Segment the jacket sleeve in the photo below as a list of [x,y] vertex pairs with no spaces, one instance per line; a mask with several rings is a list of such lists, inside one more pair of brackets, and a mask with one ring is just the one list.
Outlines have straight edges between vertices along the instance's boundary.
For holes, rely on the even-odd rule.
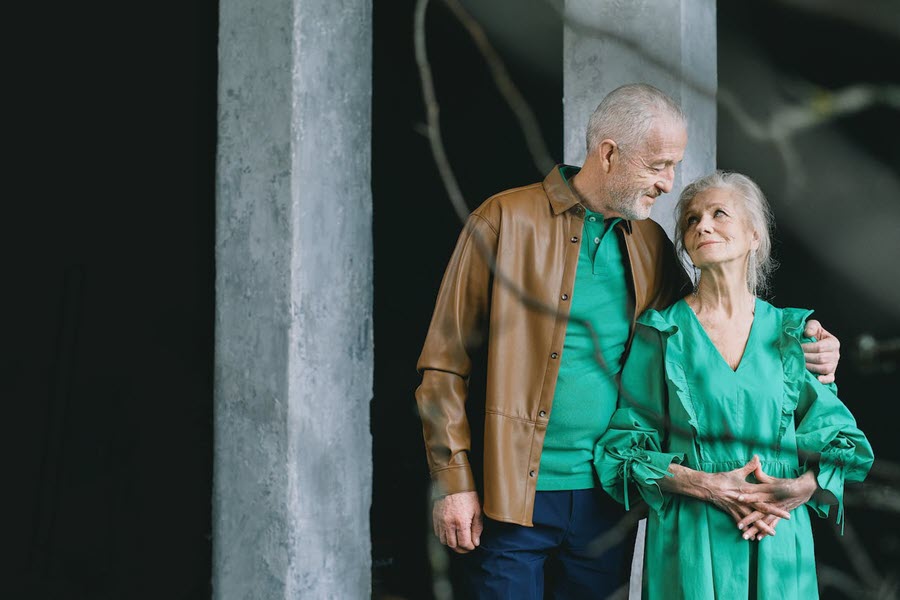
[[632,351],[623,369],[618,407],[606,432],[597,443],[594,453],[594,465],[601,485],[612,497],[630,509],[629,488],[634,486],[651,509],[662,512],[668,502],[668,495],[663,493],[657,482],[662,477],[669,476],[668,467],[672,462],[681,463],[684,455],[662,452],[661,436],[665,423],[667,395],[664,373],[664,359],[661,335],[656,329],[637,325]]
[[470,431],[465,409],[468,392],[468,380],[472,367],[471,355],[486,337],[492,275],[491,268],[496,252],[498,237],[496,228],[480,214],[474,212],[467,221],[443,277],[430,326],[417,365],[422,381],[415,394],[419,413],[422,423],[428,465],[434,485],[434,497],[476,489],[468,457],[471,446]]
[[[862,481],[873,464],[874,457],[872,448],[850,412],[835,394],[832,387],[821,384],[813,374],[804,369],[804,380],[795,417],[797,424],[796,436],[801,463],[818,463],[817,481],[820,488],[829,492],[837,499],[838,504],[836,520],[839,524],[843,522],[843,495],[845,483]],[[828,517],[830,507],[818,494],[807,503],[820,517]]]

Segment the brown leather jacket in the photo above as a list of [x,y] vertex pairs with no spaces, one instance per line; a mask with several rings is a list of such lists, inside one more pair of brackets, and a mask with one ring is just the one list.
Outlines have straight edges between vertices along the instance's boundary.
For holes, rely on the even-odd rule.
[[[558,373],[581,240],[584,210],[556,168],[541,183],[502,192],[488,199],[469,216],[443,278],[428,334],[417,367],[423,379],[415,394],[423,427],[428,464],[437,496],[477,489],[469,459],[471,444],[466,405],[474,351],[487,338],[483,466],[484,471],[483,510],[492,519],[531,526],[538,470]],[[686,277],[663,230],[650,220],[618,223],[618,236],[624,240],[632,279],[633,319],[647,308],[664,308],[683,294]]]

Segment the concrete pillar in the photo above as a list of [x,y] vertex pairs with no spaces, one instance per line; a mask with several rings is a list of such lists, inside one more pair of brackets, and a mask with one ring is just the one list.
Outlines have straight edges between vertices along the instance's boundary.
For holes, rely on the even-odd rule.
[[213,591],[216,599],[369,598],[370,564],[371,442],[368,411],[372,393],[372,212],[370,186],[371,0],[273,0],[266,2],[220,0],[219,98],[216,246],[215,439],[213,510]]
[[[689,141],[684,160],[677,173],[674,189],[655,206],[651,217],[663,226],[671,239],[674,232],[674,206],[683,185],[715,169],[716,145],[716,102],[717,72],[716,9],[715,0],[631,0],[627,2],[597,2],[593,0],[566,0],[564,42],[564,159],[567,164],[581,165],[585,155],[585,131],[588,119],[599,102],[608,92],[625,83],[646,82],[658,87],[679,103],[687,116]],[[641,520],[634,554],[629,598],[640,598],[645,521]]]
[[661,224],[672,238],[674,203],[684,184],[715,169],[716,113],[715,94],[717,83],[716,0],[631,0],[627,2],[598,2],[594,0],[566,0],[566,24],[564,35],[564,159],[567,164],[581,165],[585,155],[585,128],[590,115],[606,93],[625,83],[646,82],[658,87],[680,103],[688,118],[689,144],[672,192],[654,207],[652,218]]

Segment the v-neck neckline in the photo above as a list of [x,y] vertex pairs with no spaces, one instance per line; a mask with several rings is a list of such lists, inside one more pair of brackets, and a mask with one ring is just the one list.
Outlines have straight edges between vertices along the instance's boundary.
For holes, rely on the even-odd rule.
[[754,299],[754,311],[750,329],[740,358],[736,367],[732,368],[720,351],[715,345],[709,336],[692,307],[688,304],[684,298],[680,300],[700,331],[701,335],[719,358],[724,366],[731,372],[736,374],[741,368],[746,361],[747,354],[751,347],[751,342],[754,338],[754,334],[759,315],[760,301],[758,297]]

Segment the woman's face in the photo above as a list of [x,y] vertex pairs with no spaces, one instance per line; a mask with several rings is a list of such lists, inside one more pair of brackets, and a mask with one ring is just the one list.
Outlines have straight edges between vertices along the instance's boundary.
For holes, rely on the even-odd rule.
[[750,252],[759,246],[759,236],[751,227],[741,202],[729,188],[713,188],[699,193],[688,206],[682,218],[683,236],[685,249],[696,267],[702,269],[715,265],[730,263],[745,265]]

